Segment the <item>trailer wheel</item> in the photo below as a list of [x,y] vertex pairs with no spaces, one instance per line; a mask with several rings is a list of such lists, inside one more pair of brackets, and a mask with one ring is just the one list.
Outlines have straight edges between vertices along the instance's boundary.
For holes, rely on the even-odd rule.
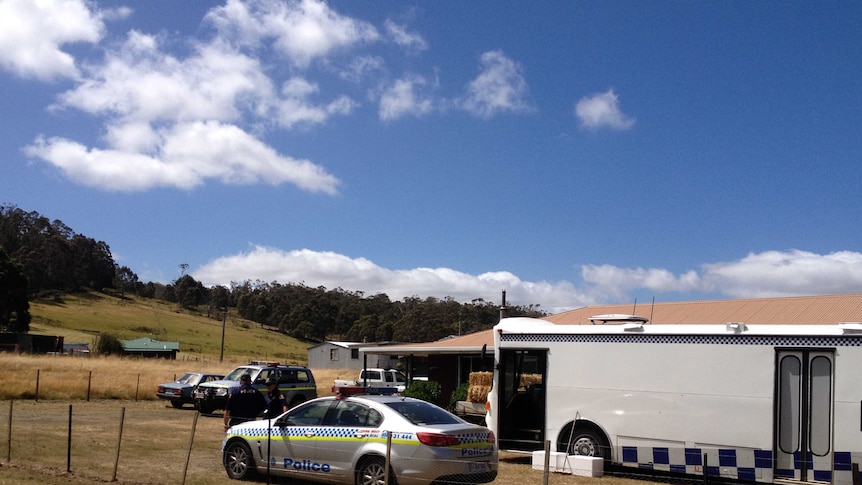
[[570,455],[578,455],[598,457],[603,458],[606,463],[610,462],[611,456],[609,443],[603,432],[593,425],[579,425],[575,428],[574,423],[570,423],[563,428],[558,438],[557,450],[565,452]]

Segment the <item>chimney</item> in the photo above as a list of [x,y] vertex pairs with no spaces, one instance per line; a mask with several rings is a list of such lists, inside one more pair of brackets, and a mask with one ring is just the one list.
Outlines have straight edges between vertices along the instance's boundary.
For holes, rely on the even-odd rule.
[[500,308],[500,319],[508,318],[509,316],[508,308],[506,302],[506,292],[504,289],[502,292],[502,304]]

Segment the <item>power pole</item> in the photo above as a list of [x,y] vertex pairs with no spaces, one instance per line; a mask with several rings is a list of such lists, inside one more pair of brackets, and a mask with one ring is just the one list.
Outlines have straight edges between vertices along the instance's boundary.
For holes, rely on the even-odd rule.
[[221,340],[221,347],[219,363],[223,362],[224,352],[225,334],[227,307],[225,307],[223,313],[223,322]]

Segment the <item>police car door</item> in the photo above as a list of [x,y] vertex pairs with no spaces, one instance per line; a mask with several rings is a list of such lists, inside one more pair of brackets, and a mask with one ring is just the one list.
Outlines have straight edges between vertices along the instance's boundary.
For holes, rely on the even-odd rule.
[[317,450],[317,457],[320,462],[329,465],[333,478],[340,477],[345,479],[352,476],[355,464],[360,456],[366,453],[370,438],[381,438],[381,432],[379,428],[383,420],[382,414],[364,404],[347,400],[339,400],[321,429]]
[[[308,403],[297,407],[280,417],[271,428],[271,436],[269,440],[270,457],[269,461],[271,473],[280,475],[310,477],[329,473],[329,466],[325,466],[315,458],[321,426],[328,412],[332,406],[333,401],[326,400]],[[262,444],[263,454],[267,449],[267,444],[265,440]]]

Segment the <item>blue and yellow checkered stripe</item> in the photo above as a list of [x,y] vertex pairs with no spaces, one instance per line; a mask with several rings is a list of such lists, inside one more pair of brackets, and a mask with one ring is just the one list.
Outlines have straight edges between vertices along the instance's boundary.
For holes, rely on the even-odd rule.
[[[322,441],[350,441],[360,439],[375,442],[387,442],[389,432],[385,430],[356,427],[327,427],[272,427],[268,434],[267,427],[257,427],[249,429],[231,429],[231,436],[241,436],[247,439],[256,440],[269,440]],[[494,444],[488,441],[488,431],[483,432],[465,433],[456,434],[460,443],[446,448],[479,448],[486,447],[493,448]],[[393,432],[392,444],[419,446],[420,443],[414,432]],[[357,439],[357,434],[364,435]]]

